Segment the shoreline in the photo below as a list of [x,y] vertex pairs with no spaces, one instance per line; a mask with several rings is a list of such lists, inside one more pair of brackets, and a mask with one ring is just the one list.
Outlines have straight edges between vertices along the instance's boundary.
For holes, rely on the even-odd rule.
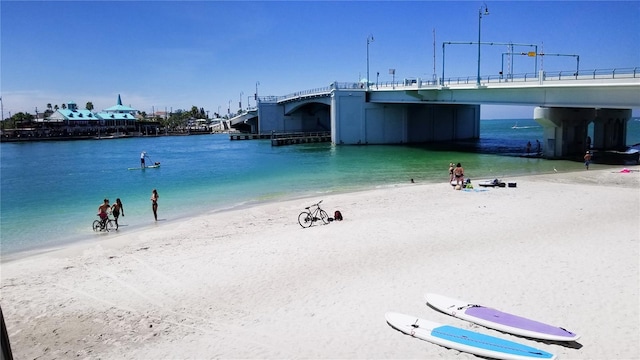
[[[48,358],[72,357],[137,359],[146,358],[362,358],[475,357],[402,335],[384,322],[385,311],[396,311],[530,345],[566,358],[638,358],[640,279],[639,262],[640,166],[632,166],[626,175],[609,169],[515,177],[504,180],[518,183],[516,188],[480,188],[474,180],[475,191],[455,191],[446,183],[409,183],[368,190],[322,195],[325,210],[332,215],[334,210],[341,210],[346,220],[302,230],[295,219],[311,197],[273,201],[231,210],[210,212],[93,242],[2,263],[1,303],[15,358]],[[461,298],[563,327],[583,336],[573,347],[533,341],[480,327],[428,309],[423,300],[425,291]]]
[[[66,242],[48,246],[37,246],[27,249],[3,254],[0,258],[0,265],[39,255],[63,251],[77,247],[83,247],[92,245],[105,239],[96,240],[96,237],[101,237],[117,238],[155,229],[160,225],[178,223],[202,216],[213,216],[220,213],[239,211],[261,206],[276,204],[282,202],[294,201],[307,199],[310,204],[319,201],[313,198],[350,194],[396,188],[406,186],[435,185],[443,182],[432,180],[423,180],[415,183],[375,184],[355,189],[347,189],[322,193],[315,195],[308,194],[300,195],[290,195],[266,200],[253,200],[230,204],[224,204],[220,207],[206,210],[202,212],[195,211],[179,213],[177,217],[170,219],[161,219],[160,223],[134,224],[132,231],[111,233],[92,233],[77,236]],[[570,182],[565,176],[548,172],[548,173],[506,175],[510,179],[528,178],[533,179],[546,176],[555,176],[557,182]],[[619,173],[611,169],[619,167],[611,164],[611,168],[589,171]],[[626,165],[625,169],[629,169],[633,172],[640,172],[640,166]],[[480,188],[477,183],[491,179],[471,180],[476,188]],[[583,171],[573,170],[562,174],[579,174]],[[589,181],[588,178],[582,177],[582,181]],[[129,228],[129,224],[124,224],[123,227]]]

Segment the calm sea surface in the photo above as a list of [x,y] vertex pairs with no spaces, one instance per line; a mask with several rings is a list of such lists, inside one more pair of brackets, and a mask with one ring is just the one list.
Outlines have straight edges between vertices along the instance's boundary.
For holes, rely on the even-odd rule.
[[[301,209],[325,194],[408,183],[411,178],[418,182],[444,182],[448,180],[448,163],[461,161],[469,178],[480,179],[552,172],[554,167],[561,171],[583,170],[582,162],[522,158],[514,155],[523,153],[527,141],[542,140],[542,129],[535,121],[519,119],[517,129],[511,129],[517,120],[481,120],[481,140],[450,146],[333,146],[328,143],[272,147],[269,140],[231,141],[226,134],[170,137],[0,144],[0,249],[3,260],[24,251],[40,250],[78,241],[103,240],[111,234],[94,233],[90,226],[104,197],[113,203],[117,197],[123,201],[126,216],[120,219],[120,233],[154,224],[149,198],[154,187],[159,191],[159,220],[169,222],[203,212],[222,210],[255,203],[312,196],[310,200],[301,200]],[[152,161],[162,162],[161,169],[127,170],[139,166],[139,155],[144,149]],[[640,143],[640,118],[629,121],[627,144]]]

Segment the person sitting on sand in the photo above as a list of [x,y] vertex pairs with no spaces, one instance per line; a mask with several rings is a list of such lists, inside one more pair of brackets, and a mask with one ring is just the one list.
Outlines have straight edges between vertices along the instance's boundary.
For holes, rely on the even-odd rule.
[[455,178],[456,182],[456,185],[460,185],[461,186],[463,185],[464,177],[464,170],[460,163],[457,163],[455,169],[453,170],[453,174]]

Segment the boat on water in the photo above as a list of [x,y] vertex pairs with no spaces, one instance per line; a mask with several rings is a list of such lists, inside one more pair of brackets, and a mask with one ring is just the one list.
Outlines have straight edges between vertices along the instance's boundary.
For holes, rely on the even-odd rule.
[[518,124],[517,122],[510,128],[515,129],[524,129],[537,128],[540,126],[518,126]]

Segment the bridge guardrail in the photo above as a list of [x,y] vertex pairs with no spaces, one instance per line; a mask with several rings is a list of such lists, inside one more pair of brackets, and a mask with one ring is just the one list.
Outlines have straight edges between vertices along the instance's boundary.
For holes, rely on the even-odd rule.
[[[588,80],[598,80],[632,78],[640,78],[640,67],[627,68],[602,69],[584,70],[540,71],[540,73],[528,73],[501,75],[489,75],[481,78],[481,83],[514,83],[547,81]],[[477,81],[477,76],[467,76],[433,80],[425,80],[417,78],[405,79],[401,81],[370,83],[370,89],[374,90],[381,89],[398,88],[402,89],[435,88],[442,85],[474,85]],[[360,82],[334,82],[328,86],[300,91],[282,96],[262,96],[258,98],[260,102],[274,103],[318,96],[327,96],[335,89],[359,89],[364,90],[367,84]]]

